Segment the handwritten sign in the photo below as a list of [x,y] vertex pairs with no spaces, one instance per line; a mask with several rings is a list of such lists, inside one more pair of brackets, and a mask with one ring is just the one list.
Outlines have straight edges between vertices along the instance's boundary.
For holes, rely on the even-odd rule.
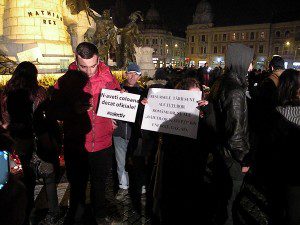
[[124,92],[125,93],[120,93],[120,91],[110,90],[106,89],[102,89],[100,101],[97,114],[98,116],[125,121],[131,122],[135,122],[136,114],[139,102],[140,96],[141,95],[132,94]]
[[148,97],[148,103],[145,107],[142,124],[142,129],[147,130],[178,135],[192,138],[196,139],[197,135],[199,118],[199,113],[197,101],[201,100],[202,92],[196,91],[179,90],[161,89],[157,88],[153,88],[149,90]]

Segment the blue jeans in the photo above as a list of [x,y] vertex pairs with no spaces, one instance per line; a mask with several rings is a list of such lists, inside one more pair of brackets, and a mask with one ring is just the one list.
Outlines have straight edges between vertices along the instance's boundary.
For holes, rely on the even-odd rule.
[[119,183],[119,188],[126,189],[128,189],[129,185],[129,181],[128,174],[125,170],[126,156],[128,141],[129,140],[123,139],[124,138],[114,136],[113,138],[114,142],[115,149],[115,153],[117,164],[117,171]]

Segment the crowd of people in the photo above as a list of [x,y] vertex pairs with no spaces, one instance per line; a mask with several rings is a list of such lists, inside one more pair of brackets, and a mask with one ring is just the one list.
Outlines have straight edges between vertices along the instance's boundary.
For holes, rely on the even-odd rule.
[[[31,213],[34,207],[34,192],[36,176],[44,179],[49,209],[48,214],[41,224],[57,224],[61,217],[56,188],[60,168],[58,158],[63,149],[67,178],[70,186],[69,207],[64,219],[64,224],[88,224],[86,216],[86,190],[89,181],[92,214],[97,224],[110,224],[114,218],[108,217],[107,199],[115,199],[109,206],[114,207],[129,194],[135,212],[151,218],[151,224],[190,224],[223,225],[250,224],[300,225],[300,182],[298,174],[300,117],[300,72],[293,69],[284,69],[284,60],[279,56],[274,56],[270,62],[268,71],[260,71],[253,69],[252,63],[254,55],[253,49],[241,44],[229,44],[225,59],[225,70],[218,66],[209,72],[206,66],[198,70],[192,69],[177,70],[170,68],[157,70],[153,80],[149,81],[145,87],[139,84],[142,73],[138,65],[132,63],[127,66],[123,83],[119,84],[106,65],[100,60],[97,46],[84,41],[77,46],[75,61],[53,87],[47,90],[38,85],[36,66],[29,62],[20,63],[1,94],[1,148],[16,152],[20,158],[23,170],[22,183],[11,175],[8,182],[0,192],[0,224],[21,225],[29,225]],[[163,88],[206,92],[198,102],[199,118],[197,138],[193,139],[177,135],[155,132],[141,129],[144,108],[148,104],[147,93],[150,88]],[[98,116],[99,100],[102,88],[141,95],[135,122],[118,121]],[[116,189],[112,183],[114,171],[117,175]],[[143,210],[141,198],[146,195],[146,205]],[[113,192],[116,196],[107,196]]]

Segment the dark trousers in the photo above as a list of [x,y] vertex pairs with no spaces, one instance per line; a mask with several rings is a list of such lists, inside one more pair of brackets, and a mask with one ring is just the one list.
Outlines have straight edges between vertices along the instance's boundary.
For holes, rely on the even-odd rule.
[[35,174],[33,170],[30,166],[31,155],[23,155],[23,156],[19,156],[21,163],[23,171],[23,178],[22,180],[26,188],[27,202],[26,212],[25,223],[23,224],[29,224],[29,219],[31,212],[34,207],[34,198],[35,178]]
[[26,211],[26,215],[24,224],[29,224],[29,219],[31,212],[34,207],[34,195],[35,181],[36,177],[33,169],[30,164],[34,149],[34,144],[33,139],[27,139],[15,138],[15,143],[14,148],[16,151],[18,155],[21,162],[23,173],[23,177],[22,181],[24,184],[26,188],[27,204]]
[[287,223],[285,224],[290,225],[295,225],[300,224],[300,186],[288,186],[286,189],[286,202],[287,207],[286,211],[287,219],[286,217]]
[[142,186],[147,184],[146,183],[146,172],[145,157],[141,156],[135,156],[133,157],[132,158],[132,165],[127,168],[129,175],[129,183],[130,185],[129,192],[132,202],[134,209],[139,213],[141,213],[141,206]]
[[216,175],[215,173],[216,179],[216,193],[215,197],[216,203],[216,216],[215,218],[216,224],[229,225],[233,225],[233,218],[232,209],[237,196],[239,194],[243,181],[244,175],[242,172],[241,166],[238,162],[233,159],[228,160],[225,164],[224,160],[216,155],[215,155],[216,165],[217,163]]
[[90,169],[91,191],[91,201],[94,212],[96,218],[102,218],[106,216],[105,201],[106,193],[107,193],[106,189],[108,186],[109,180],[112,170],[113,148],[109,147],[100,151],[88,153],[88,160]]
[[67,176],[70,186],[69,214],[70,218],[71,219],[77,222],[81,221],[84,213],[85,208],[86,194],[86,190],[88,179],[89,172],[88,165],[88,161],[87,152],[86,154],[82,153],[80,157],[74,157],[67,159],[65,159],[65,164]]
[[59,213],[59,206],[57,192],[56,177],[56,173],[54,172],[50,174],[43,178],[44,180],[46,191],[48,203],[49,209],[49,214],[53,216],[57,216]]

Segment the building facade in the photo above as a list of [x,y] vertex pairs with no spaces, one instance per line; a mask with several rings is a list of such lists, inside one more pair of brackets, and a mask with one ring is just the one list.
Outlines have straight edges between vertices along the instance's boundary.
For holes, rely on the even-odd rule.
[[146,15],[145,21],[141,29],[143,37],[144,46],[152,47],[154,50],[153,57],[153,61],[157,69],[158,68],[172,65],[173,67],[184,66],[185,64],[185,53],[186,39],[184,38],[173,36],[171,32],[168,32],[163,26],[158,12],[152,4]]
[[194,17],[193,24],[188,26],[186,32],[186,37],[187,45],[186,52],[187,62],[190,66],[193,65],[197,67],[202,66],[206,61],[210,67],[220,66],[218,65],[224,66],[225,53],[228,45],[231,43],[242,43],[254,49],[255,55],[254,66],[259,69],[265,69],[270,59],[273,55],[281,55],[285,60],[285,64],[287,68],[300,68],[300,21],[296,21],[280,23],[269,23],[231,26],[219,27],[215,27],[212,21],[211,5],[206,0],[202,0],[198,5]]

